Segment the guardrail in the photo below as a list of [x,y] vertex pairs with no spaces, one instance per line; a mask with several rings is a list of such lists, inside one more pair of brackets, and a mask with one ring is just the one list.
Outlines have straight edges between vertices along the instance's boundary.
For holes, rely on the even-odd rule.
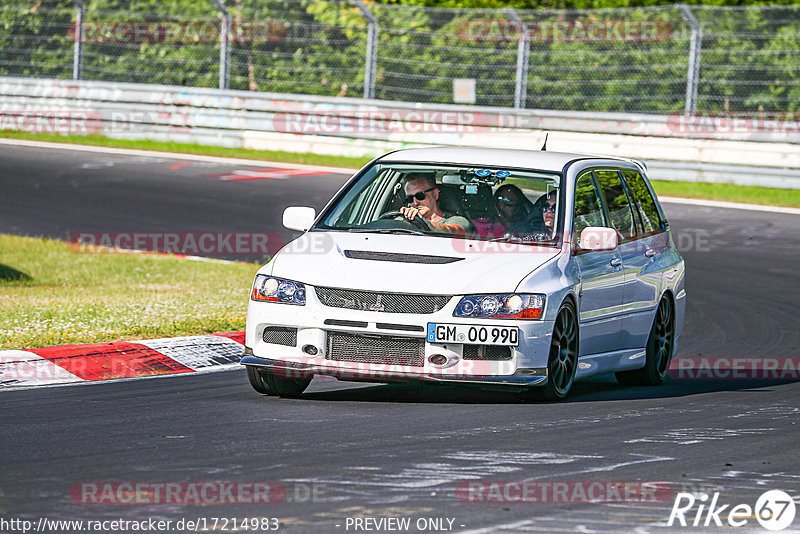
[[568,112],[446,105],[418,104],[349,98],[337,98],[138,84],[0,77],[0,128],[65,133],[98,133],[117,138],[166,140],[247,148],[358,156],[372,156],[393,149],[412,146],[447,145],[538,149],[549,131],[548,150],[619,155],[647,160],[652,178],[800,188],[800,123],[763,117],[706,117],[680,113],[667,116],[635,114]]

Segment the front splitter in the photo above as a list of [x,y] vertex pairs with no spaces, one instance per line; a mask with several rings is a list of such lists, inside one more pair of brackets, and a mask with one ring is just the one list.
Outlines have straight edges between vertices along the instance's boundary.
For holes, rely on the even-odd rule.
[[409,371],[354,369],[331,366],[322,366],[304,363],[270,359],[254,356],[251,349],[247,348],[240,364],[269,370],[275,375],[288,378],[298,378],[319,375],[330,376],[345,381],[392,382],[415,381],[422,381],[471,385],[495,385],[525,387],[541,386],[547,383],[547,369],[525,369],[523,374],[494,376],[490,375],[464,375]]

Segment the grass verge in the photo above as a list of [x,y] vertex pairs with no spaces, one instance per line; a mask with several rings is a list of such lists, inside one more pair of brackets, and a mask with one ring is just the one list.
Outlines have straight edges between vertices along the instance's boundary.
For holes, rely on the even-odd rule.
[[21,349],[65,344],[119,341],[243,330],[250,286],[258,265],[245,263],[222,264],[194,261],[167,256],[132,254],[101,254],[79,253],[68,244],[53,240],[0,234],[0,349]]
[[745,203],[800,208],[800,190],[726,184],[668,181],[653,181],[653,186],[656,191],[657,195]]
[[[363,158],[309,154],[275,151],[263,151],[235,148],[229,148],[190,144],[141,140],[122,140],[109,138],[101,135],[71,135],[43,134],[13,131],[0,131],[0,137],[41,141],[66,143],[194,154],[250,159],[261,159],[269,161],[330,166],[348,168],[359,168],[371,159]],[[778,206],[800,207],[800,190],[735,185],[669,181],[653,181],[653,185],[659,195]]]

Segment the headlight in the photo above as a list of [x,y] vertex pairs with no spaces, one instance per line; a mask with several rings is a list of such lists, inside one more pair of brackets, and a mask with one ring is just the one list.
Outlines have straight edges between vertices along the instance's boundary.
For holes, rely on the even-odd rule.
[[277,302],[289,304],[305,305],[305,285],[301,283],[289,280],[263,275],[256,275],[251,296],[252,300],[260,301]]
[[546,296],[538,294],[494,294],[492,295],[473,295],[462,297],[455,309],[453,317],[492,318],[540,319],[543,313]]

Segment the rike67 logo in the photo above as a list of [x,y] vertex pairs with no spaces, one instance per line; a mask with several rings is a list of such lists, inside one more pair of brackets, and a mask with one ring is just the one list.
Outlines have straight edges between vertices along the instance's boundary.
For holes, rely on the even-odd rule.
[[722,527],[744,527],[754,517],[763,528],[773,531],[783,530],[792,524],[796,513],[796,508],[793,498],[785,492],[780,490],[769,490],[762,494],[757,500],[754,507],[746,503],[734,504],[720,504],[720,492],[715,492],[709,502],[709,495],[704,493],[697,494],[682,492],[677,494],[666,526],[697,527],[707,527],[711,526]]

